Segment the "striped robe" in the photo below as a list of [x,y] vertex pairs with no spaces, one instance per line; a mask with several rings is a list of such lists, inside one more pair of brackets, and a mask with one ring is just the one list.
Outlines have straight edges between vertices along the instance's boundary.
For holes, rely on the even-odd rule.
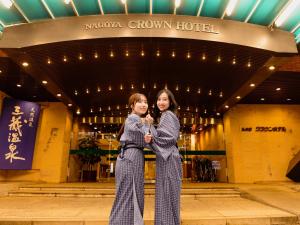
[[172,111],[166,111],[161,114],[160,122],[156,130],[152,125],[150,129],[153,138],[150,144],[151,149],[156,153],[156,185],[155,208],[155,225],[180,225],[180,197],[181,187],[182,171],[181,158],[176,144],[179,134],[180,125],[177,117]]
[[[125,150],[123,157],[118,156],[116,164],[116,169],[115,173],[116,181],[116,190],[115,195],[116,195],[111,212],[109,221],[109,225],[143,225],[144,199],[144,155],[142,150],[133,147]],[[121,137],[120,142],[132,145],[133,144],[140,148],[145,147],[144,136],[144,132],[145,128],[139,116],[135,114],[130,114],[125,122],[124,132]]]

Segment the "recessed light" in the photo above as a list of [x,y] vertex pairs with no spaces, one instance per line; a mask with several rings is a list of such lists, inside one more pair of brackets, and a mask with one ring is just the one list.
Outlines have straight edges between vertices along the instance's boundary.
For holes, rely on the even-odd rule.
[[15,85],[18,87],[22,87],[22,85],[20,84]]
[[61,94],[59,93],[58,92],[57,97],[61,97]]
[[229,106],[227,105],[225,105],[225,108],[229,108]]
[[269,70],[271,70],[271,71],[275,70],[275,66],[271,65],[270,67],[269,65]]
[[42,81],[43,84],[47,84],[48,82],[45,80]]
[[280,91],[282,89],[280,88],[276,88],[276,91]]
[[263,101],[266,99],[264,98],[259,99],[262,101]]
[[23,62],[22,65],[24,67],[28,67],[29,65],[29,63],[27,62]]
[[70,103],[69,102],[68,107],[72,107],[72,104]]
[[2,70],[0,70],[0,75],[2,72]]
[[255,87],[255,85],[256,84],[252,83],[251,82],[250,87]]
[[240,96],[236,96],[237,100],[238,99],[242,98]]
[[288,101],[291,101],[291,99],[289,98],[285,99]]

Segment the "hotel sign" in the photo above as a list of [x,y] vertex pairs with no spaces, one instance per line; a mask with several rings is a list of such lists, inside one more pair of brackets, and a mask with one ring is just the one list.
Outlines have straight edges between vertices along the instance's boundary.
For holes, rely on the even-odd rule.
[[219,32],[216,27],[215,25],[207,23],[192,22],[186,21],[178,21],[176,22],[168,20],[130,20],[126,23],[118,21],[107,21],[85,24],[84,26],[85,30],[101,29],[112,28],[118,28],[141,29],[149,29],[170,30],[174,29],[177,30],[186,31],[203,32],[210,33],[219,34]]
[[286,127],[278,126],[273,126],[275,127],[269,126],[257,126],[257,128],[256,126],[254,130],[252,127],[242,127],[241,130],[243,132],[253,132],[251,131],[260,132],[286,132]]

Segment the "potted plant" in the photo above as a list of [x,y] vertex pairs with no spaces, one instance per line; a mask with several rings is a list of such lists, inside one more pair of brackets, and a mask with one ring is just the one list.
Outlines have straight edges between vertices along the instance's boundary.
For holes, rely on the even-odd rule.
[[101,152],[99,147],[98,146],[98,142],[96,138],[92,136],[86,136],[86,137],[79,139],[79,149],[78,156],[81,162],[82,162],[81,173],[81,181],[96,181],[96,179],[97,171],[93,169],[94,165],[97,163],[101,161]]

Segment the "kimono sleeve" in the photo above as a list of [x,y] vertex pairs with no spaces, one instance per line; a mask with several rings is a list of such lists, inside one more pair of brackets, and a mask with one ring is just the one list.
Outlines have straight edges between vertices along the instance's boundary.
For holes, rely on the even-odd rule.
[[145,131],[144,125],[139,117],[135,115],[130,115],[126,120],[125,127],[125,131],[129,137],[130,142],[137,143],[135,144],[141,145],[145,145],[144,138],[144,129]]
[[152,125],[151,128],[151,133],[153,138],[151,144],[151,146],[154,152],[161,155],[164,159],[165,160],[167,160],[170,155],[174,150],[174,148],[176,145],[179,134],[179,128],[180,128],[178,119],[177,118],[172,112],[167,111],[162,114],[160,122],[156,130]]

